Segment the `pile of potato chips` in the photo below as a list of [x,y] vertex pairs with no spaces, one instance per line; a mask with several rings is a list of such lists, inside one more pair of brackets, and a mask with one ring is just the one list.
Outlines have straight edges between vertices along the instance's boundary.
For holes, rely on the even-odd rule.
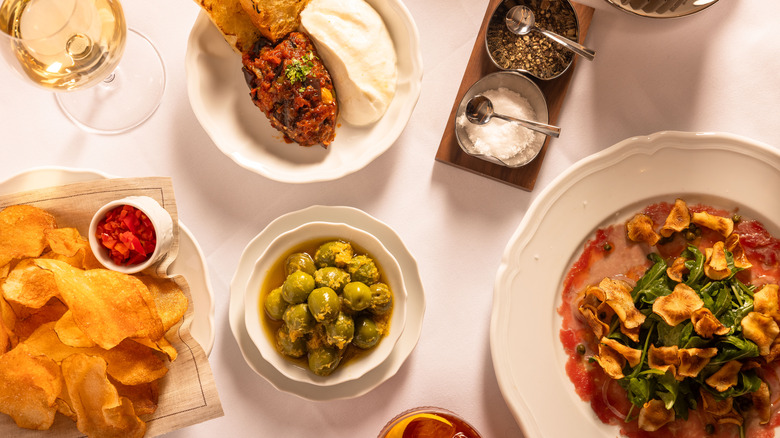
[[51,426],[58,412],[74,420],[79,431],[91,437],[142,437],[147,425],[138,417],[155,412],[159,391],[158,382],[168,371],[166,362],[175,360],[178,351],[165,339],[165,333],[182,319],[188,305],[187,297],[173,281],[144,275],[131,276],[102,268],[93,255],[86,239],[75,228],[57,228],[55,218],[45,210],[20,204],[0,210],[0,401],[0,412],[7,414],[22,428],[45,430]]

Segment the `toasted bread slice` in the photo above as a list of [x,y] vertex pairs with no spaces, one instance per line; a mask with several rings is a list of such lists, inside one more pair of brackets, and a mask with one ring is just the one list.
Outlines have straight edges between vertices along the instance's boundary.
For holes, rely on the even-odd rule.
[[239,53],[244,53],[250,50],[255,43],[262,35],[260,31],[253,23],[249,16],[244,10],[241,4],[240,0],[194,0],[200,5],[220,31],[228,43]]
[[300,22],[299,14],[309,2],[309,0],[240,0],[241,5],[254,24],[266,38],[274,42],[279,40],[291,32],[298,29]]

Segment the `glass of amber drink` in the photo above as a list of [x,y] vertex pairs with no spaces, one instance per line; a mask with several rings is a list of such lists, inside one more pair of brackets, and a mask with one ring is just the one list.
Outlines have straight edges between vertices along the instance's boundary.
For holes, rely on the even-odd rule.
[[427,406],[416,408],[403,412],[388,422],[381,431],[377,438],[482,438],[476,429],[460,416],[446,409],[436,407]]

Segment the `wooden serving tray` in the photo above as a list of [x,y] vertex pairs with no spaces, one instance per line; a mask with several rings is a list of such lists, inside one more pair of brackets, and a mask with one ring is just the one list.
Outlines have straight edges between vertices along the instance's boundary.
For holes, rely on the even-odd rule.
[[[468,64],[455,100],[436,156],[436,160],[530,191],[534,186],[549,145],[551,137],[547,137],[537,157],[527,165],[517,168],[510,168],[491,163],[467,154],[460,148],[455,133],[455,115],[461,99],[470,87],[478,80],[488,74],[499,70],[490,60],[486,50],[484,41],[491,13],[502,0],[490,0]],[[576,55],[574,62],[566,72],[557,78],[545,81],[532,78],[542,91],[547,101],[550,124],[556,124],[561,107],[578,60]],[[580,29],[580,42],[584,41],[595,10],[591,7],[572,2],[578,17]],[[566,130],[562,128],[562,136]]]

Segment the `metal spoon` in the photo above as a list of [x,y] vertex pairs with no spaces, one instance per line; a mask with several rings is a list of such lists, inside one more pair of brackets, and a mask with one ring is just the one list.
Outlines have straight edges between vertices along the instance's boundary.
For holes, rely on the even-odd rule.
[[557,138],[560,134],[560,129],[559,127],[538,122],[516,118],[500,114],[494,112],[492,101],[488,98],[482,95],[476,95],[469,100],[466,105],[465,114],[467,118],[470,122],[478,125],[482,125],[487,123],[494,117],[517,123],[529,129]]
[[596,52],[576,42],[548,30],[535,26],[535,16],[533,11],[525,6],[519,5],[511,8],[507,13],[505,18],[505,22],[510,31],[518,35],[527,35],[531,30],[535,30],[576,53],[588,60],[593,60]]

